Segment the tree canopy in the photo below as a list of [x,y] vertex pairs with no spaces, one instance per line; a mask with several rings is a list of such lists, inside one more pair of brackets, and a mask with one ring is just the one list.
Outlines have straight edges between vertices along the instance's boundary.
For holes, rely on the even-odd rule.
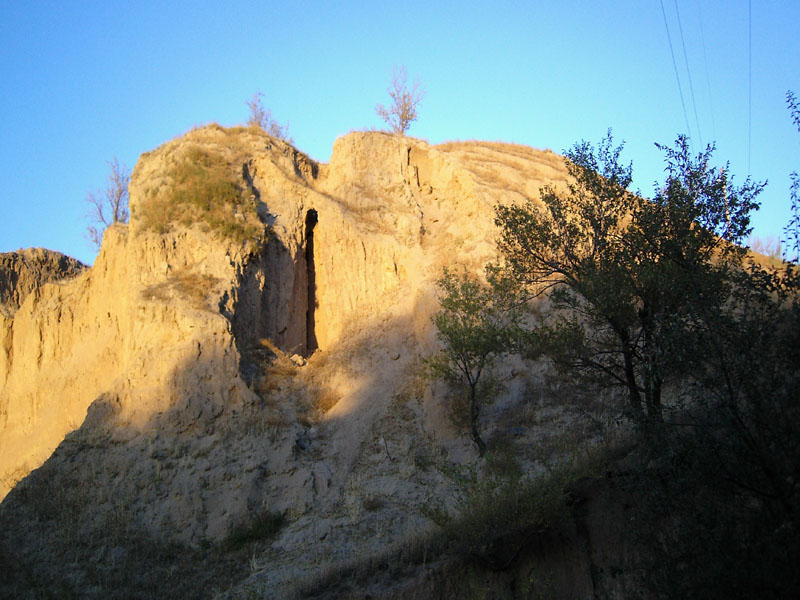
[[442,350],[427,361],[429,372],[436,377],[441,377],[452,383],[460,384],[467,392],[467,410],[471,438],[476,445],[480,456],[484,455],[486,446],[480,434],[479,419],[481,404],[488,399],[490,387],[487,383],[487,371],[491,369],[496,358],[515,349],[513,339],[522,314],[516,288],[490,269],[488,273],[488,282],[484,283],[465,272],[459,275],[446,268],[437,283],[441,294],[441,308],[433,317],[438,337],[442,344]]
[[666,155],[666,180],[649,200],[629,191],[633,167],[619,161],[623,145],[615,146],[610,130],[596,148],[584,140],[565,153],[571,181],[564,192],[548,186],[541,190],[541,201],[530,200],[523,205],[497,206],[496,223],[501,231],[498,245],[510,275],[533,296],[547,292],[556,310],[553,317],[535,327],[528,352],[547,354],[563,367],[569,368],[602,385],[626,388],[632,417],[639,422],[662,420],[662,389],[669,370],[681,361],[681,333],[691,328],[698,310],[712,310],[724,303],[729,284],[729,271],[745,251],[738,245],[750,232],[750,213],[759,206],[755,199],[764,185],[747,180],[739,187],[734,186],[727,167],[718,169],[711,166],[712,146],[692,157],[686,137],[678,137],[674,147],[659,146]]
[[394,133],[404,135],[412,124],[418,117],[417,108],[426,94],[420,81],[416,79],[409,88],[405,66],[398,68],[394,68],[390,84],[387,91],[392,101],[390,105],[377,104],[375,110],[384,122],[391,128]]

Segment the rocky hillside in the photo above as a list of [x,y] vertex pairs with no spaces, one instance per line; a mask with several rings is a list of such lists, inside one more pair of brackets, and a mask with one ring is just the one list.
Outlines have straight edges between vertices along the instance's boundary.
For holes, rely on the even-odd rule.
[[81,262],[60,253],[39,248],[32,248],[24,250],[0,254],[0,312],[6,316],[13,316],[29,295],[36,293],[44,284],[70,278],[80,273],[86,267]]
[[[231,597],[286,597],[334,566],[393,547],[432,529],[430,506],[451,504],[458,481],[452,470],[475,463],[475,450],[452,417],[447,386],[423,378],[421,359],[436,348],[430,317],[437,306],[435,282],[445,265],[477,272],[495,255],[494,205],[536,196],[541,185],[563,185],[567,176],[561,158],[550,152],[497,143],[452,143],[439,146],[383,133],[352,133],[336,141],[329,165],[316,163],[289,145],[255,129],[212,126],[194,130],[140,157],[130,185],[131,223],[109,228],[94,266],[57,285],[43,285],[24,303],[27,286],[21,277],[2,293],[19,307],[0,319],[0,498],[8,494],[0,511],[0,563],[14,564],[17,577],[4,588],[36,597],[43,589],[88,598],[205,597],[226,592]],[[544,367],[523,370],[512,360],[503,365],[504,392],[482,419],[491,448],[515,447],[525,469],[539,469],[568,436],[578,440],[590,434],[560,406],[569,387],[548,378]]]

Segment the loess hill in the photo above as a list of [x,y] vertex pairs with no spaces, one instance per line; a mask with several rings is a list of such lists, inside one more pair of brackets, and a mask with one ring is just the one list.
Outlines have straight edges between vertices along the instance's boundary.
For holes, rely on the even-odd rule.
[[[35,251],[0,256],[0,500],[0,578],[0,596],[39,597],[47,591],[69,597],[302,597],[299,584],[404,543],[432,527],[429,508],[452,497],[455,484],[446,465],[476,465],[475,451],[450,412],[447,386],[422,377],[422,359],[437,348],[430,317],[438,306],[435,283],[445,265],[478,273],[495,255],[494,205],[537,197],[542,185],[562,186],[567,177],[561,156],[503,143],[459,142],[435,146],[413,139],[376,132],[348,134],[336,141],[329,165],[315,162],[291,146],[254,128],[224,128],[211,124],[142,155],[133,172],[130,187],[131,223],[108,228],[94,266],[87,268],[65,257]],[[543,452],[557,452],[563,436],[589,436],[561,402],[566,389],[552,383],[543,367],[523,371],[511,360],[501,368],[507,384],[482,418],[490,447],[518,446],[524,467],[534,469]],[[592,592],[591,553],[584,552],[564,569],[573,597]]]

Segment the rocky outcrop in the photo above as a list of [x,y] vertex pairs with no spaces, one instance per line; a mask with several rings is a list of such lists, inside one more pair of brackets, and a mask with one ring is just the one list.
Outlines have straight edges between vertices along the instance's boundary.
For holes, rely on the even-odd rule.
[[[443,452],[455,460],[473,455],[469,442],[454,428],[440,399],[420,382],[418,359],[435,344],[430,318],[437,305],[434,282],[445,265],[478,270],[495,255],[494,205],[536,195],[540,186],[565,182],[561,159],[554,154],[506,144],[456,143],[437,147],[414,139],[376,132],[352,133],[336,141],[329,164],[317,164],[291,146],[254,129],[199,128],[140,157],[130,184],[131,223],[109,228],[94,266],[60,285],[43,285],[9,317],[0,317],[0,498],[13,488],[3,506],[14,522],[59,518],[58,506],[73,507],[81,526],[68,530],[81,539],[110,530],[122,541],[133,531],[167,542],[190,544],[217,543],[261,514],[282,514],[288,524],[275,549],[282,557],[327,551],[313,540],[340,544],[344,553],[362,538],[352,535],[366,493],[396,499],[386,520],[397,531],[421,521],[415,506],[426,488],[445,493],[448,485],[439,472],[417,469],[430,453]],[[229,187],[247,199],[234,202],[225,222],[189,218],[188,212],[165,226],[151,211],[172,209],[156,202],[179,181],[175,165],[199,165],[213,155],[237,178]],[[276,570],[271,577],[291,579],[295,570]],[[50,497],[56,505],[37,506],[33,498]],[[366,514],[364,528],[376,526]],[[521,382],[508,393],[519,396]],[[497,415],[509,408],[498,402]]]
[[14,252],[0,253],[0,314],[5,313],[6,316],[13,316],[29,295],[33,294],[44,284],[70,278],[82,272],[86,267],[79,261],[60,253],[40,248],[31,248]]

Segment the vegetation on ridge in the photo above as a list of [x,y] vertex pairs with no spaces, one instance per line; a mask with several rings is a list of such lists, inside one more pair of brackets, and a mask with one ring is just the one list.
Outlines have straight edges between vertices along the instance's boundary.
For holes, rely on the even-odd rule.
[[141,223],[143,229],[163,233],[168,233],[176,222],[187,227],[196,224],[224,238],[240,243],[258,238],[265,231],[257,213],[257,199],[246,184],[244,169],[240,164],[232,163],[218,150],[193,144],[183,154],[176,157],[167,170],[168,183],[148,194],[137,208],[136,217]]
[[387,91],[392,101],[388,107],[378,103],[375,108],[376,112],[395,134],[405,135],[411,125],[418,117],[417,109],[425,95],[425,91],[419,79],[414,80],[409,90],[407,79],[407,72],[405,66],[393,69],[391,81]]
[[257,127],[272,136],[280,139],[290,144],[295,143],[289,134],[289,124],[281,125],[272,118],[272,114],[270,109],[264,107],[263,102],[263,94],[259,91],[254,94],[251,100],[246,101],[249,111],[249,115],[247,125],[251,127]]
[[105,191],[89,192],[85,200],[89,206],[88,215],[90,223],[87,227],[87,236],[89,241],[98,251],[101,247],[104,233],[107,228],[116,223],[127,223],[129,218],[129,194],[130,172],[126,166],[119,163],[116,157],[108,162],[110,170]]

